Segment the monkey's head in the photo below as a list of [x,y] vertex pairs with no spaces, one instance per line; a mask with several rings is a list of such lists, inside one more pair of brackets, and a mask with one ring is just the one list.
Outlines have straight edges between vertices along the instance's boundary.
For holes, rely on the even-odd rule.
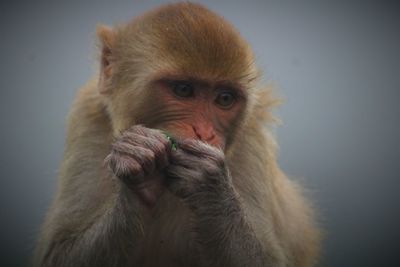
[[198,4],[188,3],[180,3],[160,7],[135,19],[128,24],[111,29],[103,26],[98,27],[97,33],[101,42],[101,66],[99,84],[99,91],[104,95],[115,133],[120,132],[135,124],[143,124],[149,127],[162,129],[179,138],[196,138],[213,145],[226,149],[230,144],[238,125],[243,122],[251,106],[253,96],[252,91],[257,74],[252,53],[248,45],[233,27],[221,17]]

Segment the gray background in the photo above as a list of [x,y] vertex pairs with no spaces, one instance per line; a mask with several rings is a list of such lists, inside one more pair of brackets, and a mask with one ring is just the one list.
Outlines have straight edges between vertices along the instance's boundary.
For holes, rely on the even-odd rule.
[[[301,178],[308,188],[317,208],[321,224],[326,231],[321,266],[400,266],[396,261],[399,248],[400,227],[399,200],[400,169],[398,161],[400,149],[399,105],[400,87],[400,30],[399,5],[386,1],[312,1],[200,1],[232,21],[254,48],[259,66],[263,69],[266,82],[273,81],[279,88],[278,93],[287,101],[275,112],[284,122],[276,131],[280,148],[279,161],[282,167],[289,175]],[[56,172],[62,155],[64,134],[64,120],[75,92],[96,70],[94,31],[97,23],[113,24],[124,21],[164,1],[99,1],[95,3],[72,1],[15,1],[8,3],[0,3],[0,114],[1,118],[0,189],[0,266],[25,266],[38,228],[54,192]]]

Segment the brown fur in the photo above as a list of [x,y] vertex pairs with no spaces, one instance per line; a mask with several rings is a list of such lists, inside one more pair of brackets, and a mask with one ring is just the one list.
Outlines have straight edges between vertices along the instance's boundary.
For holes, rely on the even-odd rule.
[[[60,169],[58,190],[53,204],[45,221],[35,256],[35,265],[40,266],[86,266],[89,262],[99,267],[106,263],[100,259],[108,259],[107,266],[198,266],[198,260],[191,223],[191,211],[167,190],[162,196],[153,213],[148,216],[142,208],[109,173],[103,163],[114,137],[141,119],[143,104],[152,105],[148,93],[150,84],[156,77],[165,76],[193,77],[208,81],[229,81],[248,91],[248,104],[232,144],[226,151],[226,162],[231,173],[233,185],[239,196],[248,222],[271,259],[267,266],[289,266],[304,267],[314,265],[318,250],[319,236],[314,224],[312,211],[302,196],[299,186],[287,178],[277,165],[275,156],[276,144],[265,126],[271,123],[270,109],[275,102],[268,89],[256,86],[257,72],[249,46],[229,23],[200,5],[189,3],[181,3],[164,6],[146,13],[126,25],[118,27],[113,31],[100,27],[98,32],[103,52],[107,50],[107,64],[111,65],[112,73],[100,72],[100,82],[91,81],[79,91],[69,116],[64,158]],[[125,261],[118,261],[116,254],[125,255]]]

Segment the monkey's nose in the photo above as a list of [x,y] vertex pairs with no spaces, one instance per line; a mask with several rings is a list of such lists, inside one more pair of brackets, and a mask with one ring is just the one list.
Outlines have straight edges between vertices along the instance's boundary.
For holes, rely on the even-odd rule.
[[200,125],[192,126],[192,127],[195,134],[201,141],[208,142],[212,141],[216,136],[214,130],[212,126],[204,125],[198,124]]

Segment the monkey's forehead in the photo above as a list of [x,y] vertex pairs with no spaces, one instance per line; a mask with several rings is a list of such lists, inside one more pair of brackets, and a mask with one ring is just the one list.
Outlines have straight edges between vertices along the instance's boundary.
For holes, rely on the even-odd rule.
[[228,79],[238,79],[252,74],[253,70],[253,56],[247,43],[241,37],[237,30],[223,18],[202,6],[198,4],[186,2],[162,6],[135,19],[124,30],[124,43],[130,42],[128,46],[132,51],[131,55],[140,58],[146,58],[148,64],[163,65],[169,65],[170,68],[193,74],[198,74],[204,76],[213,76]]

